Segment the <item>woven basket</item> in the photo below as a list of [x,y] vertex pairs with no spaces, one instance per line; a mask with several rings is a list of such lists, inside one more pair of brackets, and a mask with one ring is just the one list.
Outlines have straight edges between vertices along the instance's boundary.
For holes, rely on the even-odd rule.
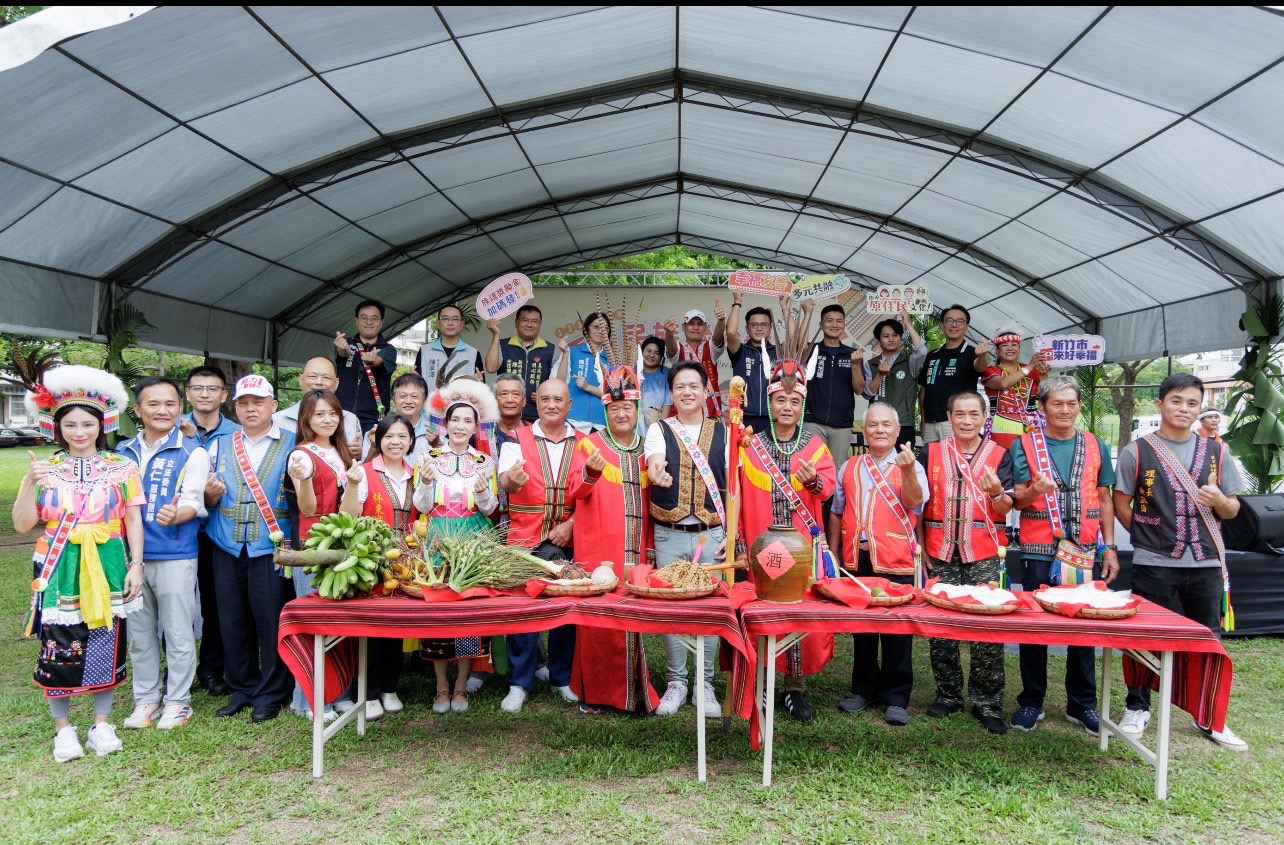
[[672,600],[693,599],[708,596],[718,588],[711,582],[706,586],[679,589],[669,588],[660,588],[635,585],[626,583],[626,589],[635,595],[647,598]]
[[618,585],[618,581],[606,586],[594,584],[582,585],[565,585],[548,583],[541,594],[556,597],[581,597],[602,595],[614,590]]
[[988,606],[976,604],[969,604],[957,603],[924,590],[922,594],[924,600],[935,607],[980,615],[1002,615],[1016,611],[1020,605],[1016,603],[1002,606]]
[[399,583],[398,589],[406,595],[415,598],[423,598],[423,588],[416,584],[403,581]]
[[[1137,607],[1125,608],[1099,608],[1083,607],[1075,614],[1074,618],[1080,618],[1102,620],[1121,619],[1130,617],[1135,615],[1138,609]],[[1054,609],[1055,603],[1045,600],[1036,591],[1035,598],[1042,608],[1051,613],[1059,613]]]
[[[876,597],[870,596],[869,606],[896,606],[909,603],[915,598],[913,592],[900,596],[885,595]],[[843,603],[838,597],[828,590],[826,586],[820,582],[816,582],[813,586],[817,593],[831,600]]]

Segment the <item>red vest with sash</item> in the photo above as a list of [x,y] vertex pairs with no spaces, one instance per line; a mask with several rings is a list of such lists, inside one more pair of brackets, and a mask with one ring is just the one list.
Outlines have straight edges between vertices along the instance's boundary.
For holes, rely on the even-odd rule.
[[337,477],[334,470],[323,457],[305,446],[298,447],[308,452],[314,467],[312,482],[316,503],[314,515],[310,517],[299,514],[299,537],[306,541],[311,527],[324,517],[338,511],[340,496],[340,490]]
[[[944,440],[928,444],[928,463],[927,474],[930,496],[924,510],[925,553],[938,560],[950,561],[957,546],[962,562],[969,563],[997,556],[998,544],[987,528],[986,515],[1001,539],[1004,520],[997,512],[988,498],[982,492],[981,501],[974,501],[966,484],[958,476],[948,477],[943,449]],[[988,439],[982,439],[980,447],[970,460],[973,476],[979,476],[987,466],[996,471],[1005,452]],[[956,536],[948,536],[944,526],[947,519],[964,520],[964,530]],[[954,513],[962,508],[964,513]]]
[[549,531],[575,513],[575,503],[571,497],[572,475],[571,471],[575,448],[581,435],[568,427],[561,462],[555,466],[549,462],[547,453],[537,441],[532,427],[522,427],[514,432],[520,448],[528,480],[524,486],[508,495],[509,523],[508,544],[531,549],[548,538]]
[[[1082,546],[1095,546],[1100,520],[1099,478],[1102,459],[1098,439],[1090,434],[1085,434],[1082,459],[1077,454],[1073,469],[1078,471],[1074,478],[1062,479],[1071,490],[1077,489],[1078,496],[1065,496],[1067,502],[1077,498],[1079,504],[1078,522],[1079,528],[1078,535],[1068,538]],[[1020,542],[1022,553],[1050,557],[1054,555],[1058,538],[1054,537],[1046,493],[1037,497],[1029,507],[1020,512]],[[1020,441],[1032,479],[1037,474],[1039,463],[1032,435],[1024,434]],[[1063,510],[1061,518],[1064,525],[1070,523],[1070,515]]]
[[366,477],[367,497],[363,505],[362,515],[378,518],[388,524],[396,531],[405,531],[420,516],[413,504],[413,470],[407,466],[405,478],[400,482],[405,486],[403,505],[399,505],[397,499],[387,488],[386,484],[398,484],[376,469],[373,460],[362,465]]
[[[842,515],[842,541],[843,559],[850,567],[855,567],[859,554],[859,539],[862,532],[866,535],[868,550],[874,572],[881,575],[913,575],[915,570],[911,541],[900,519],[875,488],[871,488],[872,505],[864,500],[859,473],[863,460],[854,457],[847,462],[841,481],[845,500],[845,509]],[[893,463],[884,470],[884,477],[899,499],[901,492],[901,468]],[[916,523],[916,515],[905,509],[911,531]],[[869,510],[869,525],[862,524]]]

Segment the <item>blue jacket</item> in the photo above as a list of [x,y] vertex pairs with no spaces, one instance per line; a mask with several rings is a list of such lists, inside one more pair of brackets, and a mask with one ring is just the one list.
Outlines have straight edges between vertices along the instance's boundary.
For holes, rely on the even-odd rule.
[[[587,343],[570,346],[568,352],[568,375],[567,380],[572,403],[567,419],[586,422],[596,426],[604,426],[606,422],[604,407],[600,398],[580,389],[576,381],[577,376],[583,376],[588,384],[601,387],[594,363],[594,358]],[[599,353],[603,368],[607,367],[605,351]]]
[[[270,532],[241,473],[230,436],[220,437],[211,472],[221,477],[226,489],[216,509],[212,509],[206,531],[211,539],[220,549],[237,558],[244,547],[249,557],[269,556],[275,547],[269,536]],[[279,438],[272,442],[261,464],[254,469],[281,530],[287,538],[291,536],[291,522],[283,485],[288,456],[295,446],[295,435],[278,427]]]
[[143,490],[148,500],[143,512],[144,526],[144,554],[147,560],[167,560],[195,558],[197,554],[197,536],[201,521],[194,519],[177,526],[161,526],[154,521],[157,511],[172,500],[179,490],[188,456],[201,446],[196,440],[184,437],[176,426],[154,454],[146,467],[142,466],[140,434],[117,445],[117,452],[139,465]]
[[[234,421],[224,416],[220,412],[218,425],[213,430],[205,431],[197,426],[197,440],[199,445],[209,450],[211,444],[216,440],[240,429],[240,425]],[[205,516],[196,521],[200,532],[207,533],[207,528],[212,512],[212,508]],[[192,414],[184,414],[181,420],[190,420],[193,425],[197,425]],[[215,468],[211,466],[211,473]]]

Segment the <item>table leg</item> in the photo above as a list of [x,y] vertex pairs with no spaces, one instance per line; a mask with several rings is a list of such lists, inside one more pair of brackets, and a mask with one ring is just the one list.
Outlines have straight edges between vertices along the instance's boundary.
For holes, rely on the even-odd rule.
[[1163,651],[1160,656],[1161,667],[1159,697],[1159,720],[1156,753],[1156,795],[1159,800],[1167,800],[1167,777],[1171,714],[1171,700],[1173,657],[1173,651]]
[[1099,731],[1099,749],[1104,752],[1108,750],[1110,731],[1109,725],[1111,718],[1111,690],[1114,649],[1103,646],[1099,695],[1100,694],[1099,717],[1104,717],[1104,721]]
[[325,742],[324,705],[325,651],[325,637],[319,634],[314,637],[313,660],[314,677],[313,688],[313,715],[312,748],[313,758],[312,775],[315,779],[323,776],[323,751]]
[[358,735],[365,736],[367,724],[366,715],[366,699],[368,664],[368,640],[365,636],[358,638],[359,665],[356,696],[357,722]]
[[775,689],[775,661],[777,637],[773,634],[767,637],[767,653],[769,657],[765,664],[766,678],[765,700],[764,704],[765,716],[763,723],[763,741],[764,757],[763,786],[771,786],[772,778],[772,764],[774,729]]
[[766,674],[765,668],[768,664],[766,656],[766,650],[767,646],[765,637],[759,636],[756,643],[757,659],[754,682],[754,706],[758,712],[758,739],[761,745],[763,738],[763,725],[765,718],[765,709],[764,709]]
[[698,635],[694,637],[695,645],[695,676],[698,755],[698,781],[702,783],[706,782],[706,724],[705,713],[705,659],[704,636]]

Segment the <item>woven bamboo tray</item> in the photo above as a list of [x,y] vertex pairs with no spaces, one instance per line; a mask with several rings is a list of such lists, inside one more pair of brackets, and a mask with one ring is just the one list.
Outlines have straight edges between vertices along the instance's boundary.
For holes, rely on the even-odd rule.
[[921,595],[928,603],[940,608],[980,615],[1002,615],[1016,611],[1020,607],[1019,603],[1000,606],[988,606],[976,604],[967,604],[957,603],[924,590]]
[[626,583],[626,589],[635,595],[647,598],[671,600],[677,600],[701,598],[711,594],[718,588],[711,582],[706,586],[679,589],[650,587],[635,585]]
[[[1137,607],[1125,608],[1099,608],[1083,607],[1075,614],[1074,618],[1080,618],[1102,620],[1106,620],[1127,618],[1135,615],[1138,609]],[[1058,613],[1054,608],[1055,603],[1045,600],[1037,592],[1033,595],[1042,608],[1051,613]]]
[[586,585],[567,585],[547,583],[541,595],[559,597],[581,597],[602,595],[612,591],[618,586],[618,580],[609,585],[590,584]]
[[[914,600],[914,592],[899,596],[886,595],[876,597],[870,596],[869,606],[896,606],[909,603]],[[835,595],[821,582],[816,582],[813,586],[817,593],[829,599],[842,603],[842,600]]]
[[403,581],[399,583],[398,589],[406,595],[416,598],[423,598],[423,587],[413,583]]

